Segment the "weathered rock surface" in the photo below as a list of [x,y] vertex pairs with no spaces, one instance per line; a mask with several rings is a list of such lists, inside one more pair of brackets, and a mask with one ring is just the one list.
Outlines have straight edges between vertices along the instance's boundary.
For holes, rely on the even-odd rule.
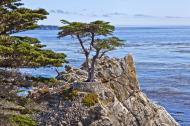
[[[48,111],[39,113],[36,118],[38,121],[40,126],[105,126],[177,126],[179,125],[170,115],[164,108],[155,104],[147,98],[145,94],[141,92],[139,84],[137,79],[136,74],[135,68],[132,56],[128,54],[128,56],[121,59],[104,57],[96,63],[96,82],[92,83],[87,83],[83,82],[86,78],[86,73],[83,66],[81,69],[68,68],[67,71],[58,76],[58,79],[64,80],[64,82],[68,86],[56,89],[56,91],[51,91],[48,95],[46,94],[42,103],[47,105],[49,109]],[[85,106],[83,103],[83,99],[89,92],[98,94],[98,103],[92,106]],[[65,99],[64,90],[77,90],[77,94],[73,97],[69,96],[71,99]]]

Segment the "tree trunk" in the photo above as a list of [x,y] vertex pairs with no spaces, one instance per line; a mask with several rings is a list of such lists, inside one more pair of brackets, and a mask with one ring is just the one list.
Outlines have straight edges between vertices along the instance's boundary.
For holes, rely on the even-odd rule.
[[88,76],[87,82],[92,82],[96,81],[94,80],[95,66],[96,61],[99,55],[99,50],[97,50],[96,53],[95,57],[94,55],[93,57],[90,68],[89,67]]
[[95,81],[94,78],[94,73],[95,69],[94,71],[95,67],[95,61],[92,61],[92,62],[89,74],[89,80],[88,78],[89,81],[87,82],[94,82]]
[[88,77],[86,81],[86,82],[90,82],[91,74],[91,67],[89,65],[89,59],[90,58],[86,57],[86,68],[88,73]]

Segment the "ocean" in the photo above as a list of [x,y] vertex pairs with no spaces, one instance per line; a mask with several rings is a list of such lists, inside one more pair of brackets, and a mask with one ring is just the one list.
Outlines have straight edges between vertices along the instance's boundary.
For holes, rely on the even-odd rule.
[[[108,53],[107,55],[111,57],[121,57],[125,56],[130,53],[133,55],[136,64],[137,74],[141,87],[143,91],[151,100],[160,105],[166,108],[167,111],[183,126],[190,126],[190,27],[170,26],[166,26],[162,27],[117,27],[114,35],[125,41],[125,46]],[[30,31],[22,32],[15,35],[28,36],[38,38],[43,44],[47,45],[46,49],[51,49],[57,52],[62,52],[67,54],[67,59],[72,66],[79,67],[84,60],[84,56],[79,53],[80,47],[76,40],[69,37],[62,39],[58,39],[57,36],[58,30],[32,30]],[[37,76],[52,77],[56,76],[55,68],[42,68],[34,69],[21,69],[22,72],[30,74]],[[61,71],[65,68],[61,67],[57,69]]]

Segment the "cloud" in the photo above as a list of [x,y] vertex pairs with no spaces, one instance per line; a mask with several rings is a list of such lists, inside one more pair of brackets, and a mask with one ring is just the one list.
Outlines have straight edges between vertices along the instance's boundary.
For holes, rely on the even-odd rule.
[[113,16],[123,16],[128,15],[126,13],[114,12],[113,13],[109,13],[108,15]]
[[87,9],[83,9],[80,11],[87,11]]
[[110,15],[106,14],[101,15],[104,17],[110,17]]
[[63,14],[68,15],[75,14],[77,12],[64,11],[60,9],[56,9],[58,10],[51,10],[48,12],[52,13]]
[[75,12],[65,11],[59,9],[55,11],[58,12],[56,13],[68,15],[73,14],[75,14]]
[[48,12],[53,13],[68,15],[77,15],[84,16],[99,17],[104,17],[119,16],[125,16],[128,14],[124,13],[117,12],[109,13],[98,14],[94,13],[88,13],[88,10],[87,9],[83,9],[78,12],[66,11],[59,9],[55,10],[51,10]]
[[165,18],[172,19],[188,19],[186,18],[190,19],[190,17],[186,17],[174,16],[165,16]]
[[52,13],[56,13],[56,11],[55,10],[51,10],[48,12]]
[[89,16],[94,17],[98,17],[98,15],[96,14],[89,14]]
[[139,18],[159,18],[156,16],[149,15],[143,14],[137,14],[133,15],[134,17]]
[[190,19],[190,17],[186,17],[176,16],[157,16],[142,14],[136,14],[132,16],[135,18],[146,18],[159,19]]
[[48,12],[56,14],[71,15],[85,16],[94,17],[109,17],[109,15],[105,14],[101,15],[93,13],[88,13],[87,9],[83,9],[78,12],[66,11],[60,10],[62,9],[59,9],[55,10],[51,10]]
[[59,9],[60,10],[56,10],[57,14],[58,13],[66,14],[65,13],[64,11]]
[[190,17],[173,16],[157,16],[145,14],[138,14],[130,15],[126,13],[117,12],[107,13],[100,14],[94,13],[89,13],[87,9],[83,9],[77,12],[68,11],[60,10],[62,9],[59,9],[55,10],[51,10],[48,12],[56,14],[72,15],[84,16],[91,17],[95,17],[99,18],[101,17],[108,18],[112,18],[113,16],[122,17],[120,16],[125,17],[140,18],[144,18],[159,19],[190,19]]

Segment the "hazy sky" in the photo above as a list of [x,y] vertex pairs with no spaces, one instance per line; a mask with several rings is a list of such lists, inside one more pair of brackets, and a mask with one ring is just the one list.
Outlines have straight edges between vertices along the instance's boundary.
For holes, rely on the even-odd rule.
[[41,24],[60,25],[59,19],[63,19],[75,21],[84,21],[86,22],[96,20],[103,20],[112,22],[115,25],[190,25],[190,0],[23,0],[26,6],[32,8],[45,8],[50,14],[47,19],[39,23]]

